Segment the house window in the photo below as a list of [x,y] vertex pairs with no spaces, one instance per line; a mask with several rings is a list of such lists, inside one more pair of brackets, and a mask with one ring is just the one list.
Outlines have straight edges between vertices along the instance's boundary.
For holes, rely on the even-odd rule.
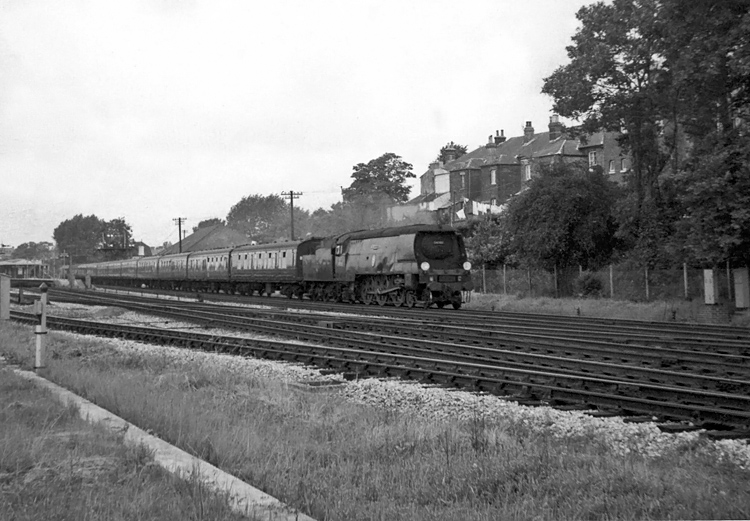
[[529,181],[531,178],[531,164],[527,163],[524,166],[524,177],[525,181]]
[[591,168],[597,164],[597,152],[595,151],[592,151],[588,153],[589,165]]
[[491,185],[496,185],[497,183],[497,179],[496,174],[497,176],[497,170],[493,168],[490,172],[490,181]]
[[622,172],[624,172],[628,170],[627,160],[624,158],[621,159],[620,170]]
[[461,179],[461,188],[464,189],[465,189],[465,173],[463,172],[460,173]]
[[608,173],[611,174],[615,174],[615,164],[614,160],[610,160],[609,162],[609,166]]
[[492,206],[496,206],[497,204],[497,200],[496,198],[492,198],[490,203]]

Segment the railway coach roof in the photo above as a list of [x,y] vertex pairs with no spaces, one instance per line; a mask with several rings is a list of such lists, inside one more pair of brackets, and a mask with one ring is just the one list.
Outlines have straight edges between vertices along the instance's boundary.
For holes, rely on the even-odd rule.
[[361,240],[366,239],[391,237],[403,235],[415,234],[421,232],[454,232],[455,230],[449,226],[437,225],[430,225],[419,224],[413,225],[372,230],[366,230],[346,233],[341,235],[336,238],[336,242],[339,243],[351,240]]

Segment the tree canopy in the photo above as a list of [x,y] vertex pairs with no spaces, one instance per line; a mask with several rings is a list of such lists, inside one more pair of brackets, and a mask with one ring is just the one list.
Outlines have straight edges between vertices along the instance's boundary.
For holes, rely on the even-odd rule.
[[16,259],[39,260],[44,260],[51,259],[54,255],[54,244],[44,241],[39,243],[33,242],[24,243],[15,248],[10,257]]
[[507,211],[505,228],[510,238],[512,250],[524,264],[549,269],[579,265],[585,268],[595,267],[608,262],[615,246],[614,233],[616,228],[611,211],[616,194],[616,187],[602,175],[600,168],[590,172],[582,163],[570,164],[556,163],[552,165],[540,165],[539,176],[531,179],[527,189],[511,200]]
[[[258,242],[272,242],[276,240],[289,238],[291,226],[291,209],[288,203],[277,194],[263,195],[255,194],[244,197],[231,208],[226,218],[227,225],[246,233],[249,238]],[[306,232],[309,213],[305,210],[295,207],[294,211],[295,227],[295,235],[300,238]]]
[[195,226],[193,228],[193,233],[200,229],[217,225],[225,225],[225,220],[218,218],[211,218],[201,221]]
[[673,260],[676,253],[684,260],[706,263],[740,259],[742,251],[750,251],[748,236],[740,231],[748,224],[743,207],[747,207],[743,145],[747,149],[750,104],[750,1],[732,0],[721,2],[686,2],[679,0],[615,0],[582,7],[577,15],[581,25],[567,50],[570,61],[545,79],[543,92],[552,96],[556,113],[580,121],[584,132],[608,130],[621,132],[621,146],[633,157],[627,192],[618,203],[619,236],[631,250],[631,256],[649,262]]
[[377,202],[389,201],[390,203],[405,202],[409,199],[410,187],[405,184],[407,179],[416,177],[412,172],[412,165],[402,160],[400,156],[393,153],[386,153],[381,156],[366,163],[359,163],[353,167],[353,172],[351,176],[354,180],[349,187],[343,190],[343,196],[344,202],[364,201]]
[[59,253],[67,253],[70,257],[72,263],[79,263],[91,260],[110,260],[124,258],[130,255],[130,249],[133,245],[132,230],[129,224],[121,217],[106,222],[94,215],[86,216],[79,214],[72,218],[64,221],[55,228],[53,235]]

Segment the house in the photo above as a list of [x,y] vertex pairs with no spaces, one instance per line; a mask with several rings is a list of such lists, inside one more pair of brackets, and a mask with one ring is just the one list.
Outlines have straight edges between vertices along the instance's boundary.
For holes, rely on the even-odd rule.
[[556,162],[588,161],[591,166],[600,165],[616,181],[621,182],[623,173],[627,172],[629,160],[621,155],[616,133],[599,133],[583,138],[575,138],[566,133],[557,115],[552,115],[546,132],[536,133],[531,121],[527,121],[523,129],[523,135],[506,138],[504,131],[496,131],[495,136],[490,135],[486,144],[456,159],[448,149],[446,163],[434,162],[420,178],[420,195],[405,205],[424,211],[452,214],[451,221],[489,213],[502,213],[509,198],[522,190],[540,164]]
[[174,244],[159,251],[157,255],[165,255],[183,252],[188,252],[229,247],[242,245],[250,242],[244,233],[221,224],[197,229],[194,233],[184,238],[180,243]]

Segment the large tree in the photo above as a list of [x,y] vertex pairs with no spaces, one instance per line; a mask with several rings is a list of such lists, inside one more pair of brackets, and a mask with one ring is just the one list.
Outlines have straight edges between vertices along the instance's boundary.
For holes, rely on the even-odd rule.
[[616,195],[616,186],[605,178],[600,169],[590,170],[581,163],[571,164],[556,163],[552,165],[540,165],[540,175],[529,182],[528,188],[510,200],[506,217],[505,230],[511,242],[510,249],[522,263],[550,270],[556,267],[582,266],[586,268],[595,268],[609,261],[615,247],[614,234],[616,227],[611,211]]
[[408,200],[410,189],[406,184],[406,179],[416,177],[412,172],[412,165],[402,160],[400,156],[393,153],[386,153],[381,156],[366,163],[359,163],[353,167],[353,172],[351,176],[354,180],[349,187],[343,190],[343,196],[344,202],[367,200],[377,201],[388,200],[392,203],[404,202]]
[[193,227],[193,233],[200,229],[218,225],[225,225],[225,220],[218,218],[210,218],[199,222],[198,225]]
[[560,115],[580,121],[582,131],[588,133],[603,130],[622,132],[621,147],[632,155],[632,170],[628,180],[633,197],[625,209],[630,214],[622,221],[626,226],[620,232],[635,247],[653,231],[649,223],[663,198],[659,178],[672,152],[662,138],[663,122],[673,114],[673,100],[669,88],[670,73],[665,69],[664,31],[666,25],[660,16],[661,8],[659,0],[614,0],[610,3],[599,2],[581,8],[576,15],[582,24],[573,37],[573,45],[566,47],[571,62],[559,68],[544,81],[543,92],[554,97],[554,110]]
[[72,263],[80,263],[95,259],[102,242],[102,235],[105,229],[106,222],[94,215],[86,216],[79,214],[60,223],[52,233],[59,252],[69,254]]
[[416,177],[412,172],[412,165],[402,160],[400,156],[393,153],[386,153],[381,156],[366,163],[360,163],[354,166],[352,175],[353,181],[349,187],[342,190],[344,213],[353,216],[349,226],[353,229],[378,228],[385,225],[387,221],[387,208],[395,204],[407,201],[409,197],[410,187],[406,185],[406,179]]
[[[291,209],[289,204],[277,194],[266,195],[255,194],[244,197],[230,209],[226,219],[227,225],[245,232],[250,239],[260,242],[271,242],[276,240],[289,238],[291,229]],[[301,237],[306,233],[309,214],[306,210],[294,207],[294,222],[295,238]]]

